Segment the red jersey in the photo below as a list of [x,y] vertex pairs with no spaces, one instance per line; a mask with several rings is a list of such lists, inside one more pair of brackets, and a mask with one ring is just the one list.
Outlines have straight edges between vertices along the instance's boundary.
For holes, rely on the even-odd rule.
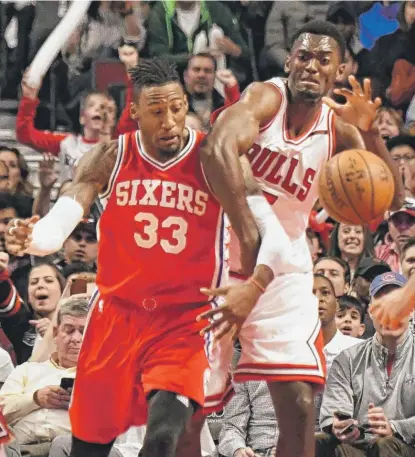
[[109,296],[149,309],[164,305],[175,305],[206,302],[207,297],[200,292],[201,287],[211,286],[216,287],[221,283],[224,275],[225,233],[223,212],[218,202],[211,192],[204,176],[199,156],[199,146],[205,135],[189,128],[189,141],[181,152],[166,162],[162,163],[149,156],[143,148],[139,131],[128,133],[119,138],[118,156],[106,193],[100,197],[104,210],[99,222],[98,268],[97,283],[101,296]]

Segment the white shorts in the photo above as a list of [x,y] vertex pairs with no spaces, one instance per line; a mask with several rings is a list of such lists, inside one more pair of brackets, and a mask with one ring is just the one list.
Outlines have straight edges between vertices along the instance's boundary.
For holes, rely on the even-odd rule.
[[[302,381],[321,385],[325,383],[326,371],[323,350],[324,346],[320,323],[317,298],[312,293],[313,273],[290,273],[276,277],[261,297],[242,328],[239,337],[242,348],[242,354],[233,376],[234,381],[243,382],[254,380],[263,380],[271,382],[279,382]],[[233,343],[228,337],[215,345],[213,351],[209,354],[211,362],[211,372],[206,395],[206,406],[210,411],[214,409],[219,410],[230,394],[229,369],[233,352]]]

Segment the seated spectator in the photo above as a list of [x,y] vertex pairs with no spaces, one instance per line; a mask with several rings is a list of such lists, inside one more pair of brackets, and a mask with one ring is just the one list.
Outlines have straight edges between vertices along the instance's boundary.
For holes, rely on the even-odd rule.
[[[379,133],[385,142],[392,138],[397,137],[402,131],[404,127],[402,117],[396,109],[388,107],[379,107],[376,113],[376,117],[374,122],[374,126],[378,129]],[[389,148],[390,152],[392,150]]]
[[[415,351],[415,337],[408,329],[408,318],[405,318],[398,330],[389,330],[380,326],[374,318],[376,334],[366,341],[342,352],[333,362],[328,379],[321,409],[320,420],[321,427],[328,435],[324,438],[318,440],[316,444],[316,457],[339,455],[365,456],[374,455],[415,456],[414,435],[415,401],[411,394],[413,387],[410,381],[415,375],[414,361]],[[406,283],[406,279],[398,273],[385,273],[374,279],[370,289],[372,303],[379,300],[387,294]],[[349,415],[352,419],[340,420],[335,416],[336,410]],[[351,426],[351,432],[343,431],[347,426]],[[366,379],[370,372],[370,382]]]
[[375,251],[378,258],[389,264],[392,270],[396,272],[400,270],[400,261],[399,257],[402,249],[406,242],[411,238],[415,236],[415,203],[407,199],[404,206],[400,210],[388,213],[386,218],[388,223],[388,232],[383,243],[376,246]]
[[339,298],[339,308],[336,314],[336,326],[342,334],[356,338],[361,338],[365,331],[364,317],[365,315],[365,309],[362,303],[356,298],[348,295],[344,295]]
[[[216,61],[214,57],[207,53],[198,53],[190,58],[186,69],[184,75],[185,88],[188,95],[189,111],[197,114],[202,121],[204,129],[207,131],[210,126],[210,119],[211,113],[226,104],[224,99],[214,87],[216,73]],[[219,75],[226,71],[227,78],[225,78],[225,90],[226,96],[229,101],[236,101],[239,97],[239,90],[237,80],[229,70],[219,70]]]
[[71,433],[68,410],[71,392],[60,387],[62,378],[74,378],[88,311],[88,304],[86,299],[73,296],[64,303],[58,312],[57,324],[54,328],[54,335],[58,351],[52,355],[48,361],[41,363],[27,362],[15,368],[3,386],[0,391],[0,403],[4,416],[12,428],[14,434],[20,444],[47,443],[44,455],[47,457],[51,440],[58,435]]
[[33,186],[29,180],[29,168],[23,156],[18,149],[9,147],[6,145],[0,145],[0,159],[7,165],[9,174],[9,185],[8,189],[10,193],[15,194],[23,195],[31,198],[33,194]]
[[83,262],[96,271],[97,247],[98,246],[96,228],[95,222],[91,219],[86,219],[79,224],[64,243],[63,248],[63,259],[57,261],[56,266],[61,270],[71,263],[78,262]]
[[336,89],[341,89],[343,88],[352,89],[348,80],[349,76],[356,76],[358,69],[358,63],[357,58],[355,54],[349,44],[347,44],[345,52],[344,65],[345,65],[344,70],[342,73],[337,72],[333,90],[330,92],[329,96],[337,102],[342,104],[346,102],[345,98],[341,95],[335,94],[333,91]]
[[337,223],[335,226],[331,235],[331,247],[328,255],[343,258],[349,265],[351,273],[351,281],[353,281],[356,270],[359,264],[364,258],[373,256],[374,254],[372,237],[370,231],[362,226]]
[[[242,37],[238,21],[232,15],[227,6],[220,2],[211,2],[203,0],[197,1],[164,1],[156,2],[149,15],[148,32],[148,43],[150,56],[161,56],[173,61],[178,65],[179,71],[183,72],[191,55],[198,52],[204,51],[217,55],[224,55],[227,59],[228,67],[235,71],[238,67],[247,69],[250,65],[250,54],[249,49]],[[224,34],[222,38],[213,39],[212,31],[214,26]]]
[[408,135],[400,135],[388,140],[387,145],[389,152],[399,168],[404,180],[404,184],[407,198],[415,198],[415,161],[413,160],[415,157],[415,137]]
[[[324,344],[324,352],[326,363],[328,373],[334,359],[341,351],[354,345],[361,341],[356,338],[342,334],[336,325],[336,314],[338,310],[338,300],[335,295],[333,285],[327,277],[318,274],[314,274],[313,292],[318,300],[319,314],[323,336]],[[316,418],[316,431],[319,431],[319,427],[318,420],[321,402],[321,392],[315,396]]]
[[235,394],[230,401],[225,407],[222,428],[220,432],[219,439],[218,450],[221,456],[226,457],[244,457],[255,456],[266,457],[271,456],[275,457],[275,448],[279,433],[272,400],[267,385],[266,381],[249,381],[249,382],[234,384]]
[[401,269],[402,274],[408,279],[414,274],[415,270],[415,238],[410,238],[405,244],[402,249],[400,257]]
[[326,256],[317,260],[314,264],[313,272],[327,277],[331,282],[335,291],[335,295],[337,298],[347,293],[350,286],[350,268],[347,262],[338,257]]

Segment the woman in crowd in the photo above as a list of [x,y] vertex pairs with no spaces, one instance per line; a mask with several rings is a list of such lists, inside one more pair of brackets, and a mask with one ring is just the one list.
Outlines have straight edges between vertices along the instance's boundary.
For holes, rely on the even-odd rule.
[[12,194],[20,194],[32,197],[34,188],[28,179],[29,173],[28,165],[23,156],[18,149],[9,147],[4,145],[0,145],[0,160],[6,163],[9,170],[9,189]]
[[351,278],[353,281],[354,274],[360,262],[365,258],[374,256],[374,250],[372,237],[370,231],[358,225],[351,225],[340,223],[336,223],[331,236],[331,246],[329,255],[342,258],[344,260],[349,264],[351,272]]

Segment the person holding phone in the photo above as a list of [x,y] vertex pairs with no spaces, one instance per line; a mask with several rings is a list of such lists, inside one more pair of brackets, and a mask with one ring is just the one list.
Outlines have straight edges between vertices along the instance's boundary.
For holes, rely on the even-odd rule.
[[53,330],[53,334],[56,344],[56,352],[51,355],[48,360],[40,363],[30,361],[16,367],[6,381],[0,391],[0,406],[7,423],[13,428],[13,432],[17,440],[21,445],[30,446],[35,443],[44,442],[49,443],[57,436],[71,433],[71,429],[68,410],[77,366],[79,353],[87,318],[88,308],[88,300],[83,297],[73,296],[63,303],[58,312],[56,325]]
[[376,456],[415,457],[415,400],[412,381],[415,377],[415,337],[409,328],[409,318],[403,319],[396,330],[382,326],[372,313],[374,303],[380,302],[393,291],[404,287],[406,280],[402,275],[392,272],[386,272],[376,277],[370,285],[371,302],[369,310],[376,332],[373,337],[340,353],[334,360],[330,370],[320,412],[320,427],[327,435],[316,440],[316,457],[348,456],[353,457]]

